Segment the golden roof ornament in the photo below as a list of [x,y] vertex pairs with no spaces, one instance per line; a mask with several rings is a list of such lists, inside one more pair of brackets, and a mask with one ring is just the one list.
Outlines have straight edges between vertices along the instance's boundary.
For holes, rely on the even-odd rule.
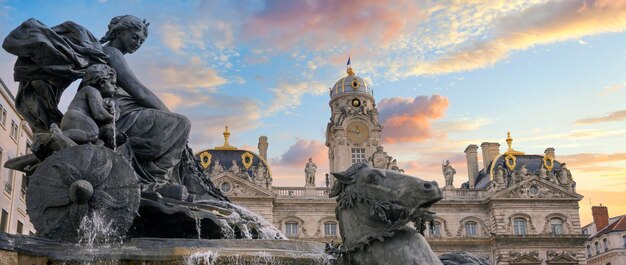
[[224,144],[221,146],[213,148],[216,150],[237,150],[237,148],[233,146],[229,145],[229,141],[230,133],[228,129],[228,126],[226,126],[223,134],[224,138]]
[[506,141],[508,146],[508,150],[503,154],[508,155],[524,155],[524,152],[517,151],[512,148],[512,144],[513,140],[510,135],[510,132],[507,132],[507,136]]
[[355,74],[351,66],[349,66],[346,71],[349,76],[354,76]]

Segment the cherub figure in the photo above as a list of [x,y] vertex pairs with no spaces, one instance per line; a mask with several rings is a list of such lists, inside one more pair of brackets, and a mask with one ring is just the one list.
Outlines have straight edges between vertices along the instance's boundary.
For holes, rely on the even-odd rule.
[[114,147],[113,122],[115,118],[113,114],[113,102],[111,98],[116,91],[116,73],[110,66],[103,64],[96,64],[89,67],[84,74],[83,81],[84,86],[80,87],[75,95],[61,121],[61,129],[65,135],[78,144],[105,144],[110,147]]

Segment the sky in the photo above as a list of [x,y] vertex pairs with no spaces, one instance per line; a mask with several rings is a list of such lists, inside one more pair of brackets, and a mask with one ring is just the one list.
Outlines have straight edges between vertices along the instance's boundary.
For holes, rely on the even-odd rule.
[[[498,141],[501,152],[506,151],[505,134],[510,130],[515,150],[541,155],[548,146],[556,148],[556,160],[567,163],[577,184],[577,191],[586,197],[579,204],[582,225],[591,222],[590,205],[606,205],[611,216],[626,214],[626,0],[510,0],[506,1],[414,0],[272,1],[268,0],[226,1],[34,1],[0,0],[0,40],[29,17],[51,26],[70,20],[86,27],[97,37],[103,36],[112,17],[130,13],[150,22],[148,39],[136,53],[125,56],[140,80],[163,99],[172,110],[188,116],[192,122],[190,145],[196,152],[223,144],[222,132],[227,124],[231,132],[230,145],[256,152],[259,135],[269,137],[268,158],[276,186],[303,186],[304,166],[310,156],[318,165],[318,185],[323,185],[321,178],[328,169],[325,129],[330,117],[328,88],[344,76],[348,56],[357,75],[367,80],[373,89],[383,126],[383,146],[408,174],[442,183],[441,162],[449,159],[457,171],[455,182],[457,187],[468,178],[464,151],[467,145]],[[0,49],[0,76],[15,94],[17,87],[12,78],[12,68],[16,58]],[[75,92],[76,84],[65,92],[60,107],[65,108]]]

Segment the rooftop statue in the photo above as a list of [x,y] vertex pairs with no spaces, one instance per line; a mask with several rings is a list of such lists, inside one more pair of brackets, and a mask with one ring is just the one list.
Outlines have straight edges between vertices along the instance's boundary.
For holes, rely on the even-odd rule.
[[315,176],[317,169],[317,165],[313,162],[312,158],[309,158],[304,170],[305,174],[305,186],[315,186]]
[[[15,67],[14,79],[20,82],[16,102],[17,111],[24,116],[34,130],[33,153],[7,161],[4,166],[26,172],[30,180],[27,199],[28,210],[32,221],[40,235],[58,240],[75,241],[77,225],[97,212],[116,224],[118,236],[185,237],[220,238],[233,237],[284,238],[273,226],[246,210],[231,203],[202,171],[187,143],[191,127],[190,121],[185,116],[170,111],[162,101],[136,77],[124,56],[136,52],[147,38],[149,23],[130,14],[112,18],[105,36],[98,41],[88,30],[71,21],[51,28],[34,19],[27,20],[9,34],[3,42],[3,48],[18,57]],[[82,77],[82,84],[64,116],[57,107],[62,93],[69,84]],[[197,210],[200,203],[205,210]],[[200,224],[202,231],[196,229]]]
[[445,164],[442,163],[442,170],[445,180],[446,183],[444,188],[453,188],[453,182],[455,173],[456,175],[456,170],[451,166],[449,160],[446,160]]

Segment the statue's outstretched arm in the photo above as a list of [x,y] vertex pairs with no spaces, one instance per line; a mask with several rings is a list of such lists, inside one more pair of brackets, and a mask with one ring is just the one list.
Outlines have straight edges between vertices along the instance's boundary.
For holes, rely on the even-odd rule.
[[138,80],[128,65],[121,52],[115,48],[105,47],[105,51],[109,56],[109,65],[117,71],[117,83],[131,96],[135,99],[137,103],[147,108],[151,108],[169,111],[166,105],[151,91]]

